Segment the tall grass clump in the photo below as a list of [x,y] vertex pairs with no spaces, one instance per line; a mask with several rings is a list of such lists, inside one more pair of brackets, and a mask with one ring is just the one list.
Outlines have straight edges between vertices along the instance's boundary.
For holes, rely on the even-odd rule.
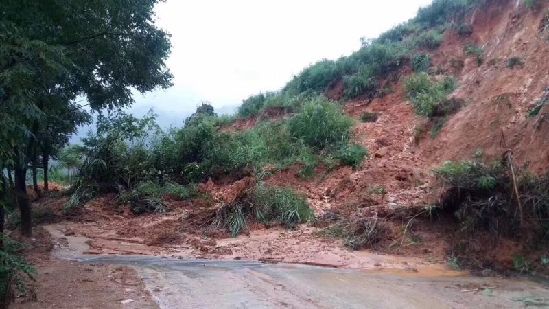
[[259,184],[250,192],[231,204],[225,205],[218,211],[214,224],[226,228],[234,238],[246,229],[249,222],[254,220],[268,226],[280,225],[289,228],[293,228],[299,224],[304,223],[312,219],[314,215],[307,202],[306,198],[296,192],[290,188],[268,186],[263,183]]
[[263,185],[259,185],[254,192],[252,197],[255,209],[256,218],[261,222],[265,224],[279,224],[289,228],[293,228],[298,224],[306,222],[313,218],[313,213],[308,204],[305,198],[289,188],[271,187],[267,187]]
[[318,150],[322,150],[348,141],[350,137],[350,130],[353,124],[351,119],[342,113],[341,108],[323,97],[318,97],[304,104],[302,112],[291,118],[288,123],[290,134],[294,137],[303,140],[306,145]]

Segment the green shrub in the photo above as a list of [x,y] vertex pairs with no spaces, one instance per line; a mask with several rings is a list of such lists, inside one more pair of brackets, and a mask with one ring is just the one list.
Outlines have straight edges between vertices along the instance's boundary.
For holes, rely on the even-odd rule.
[[524,67],[524,63],[525,64],[523,59],[519,57],[512,57],[508,59],[507,63],[507,67],[511,69],[513,69],[517,67],[522,68]]
[[344,97],[347,99],[353,99],[358,97],[366,93],[370,93],[374,92],[377,88],[377,82],[375,78],[370,71],[364,70],[355,75],[349,76],[344,77]]
[[266,101],[271,98],[277,95],[276,93],[268,92],[264,94],[262,93],[255,95],[251,96],[245,100],[243,102],[240,106],[237,113],[241,117],[246,118],[254,116],[259,114],[264,107]]
[[442,44],[444,37],[443,33],[439,31],[435,30],[429,30],[418,35],[414,38],[412,42],[413,46],[417,47],[417,48],[433,50],[438,48]]
[[340,107],[326,99],[321,97],[318,97],[305,104],[301,113],[296,115],[290,119],[288,123],[290,134],[294,137],[303,140],[305,144],[315,149],[320,150],[328,148],[332,146],[347,142],[350,136],[350,130],[352,126],[352,120],[341,112]]
[[470,24],[461,23],[457,28],[457,32],[459,36],[464,37],[468,37],[472,35],[473,31],[473,26]]
[[469,10],[483,1],[457,0],[435,0],[428,6],[419,10],[417,15],[413,20],[413,22],[421,24],[425,28],[430,28],[444,25],[448,23],[462,20]]
[[523,0],[524,3],[526,7],[530,9],[534,9],[538,7],[541,1],[539,0]]
[[[479,229],[490,231],[496,234],[511,237],[517,236],[517,232],[521,227],[527,227],[536,237],[527,239],[534,242],[549,243],[549,227],[546,223],[549,218],[549,175],[536,177],[520,171],[516,171],[517,189],[520,194],[521,209],[518,205],[513,182],[513,178],[508,168],[500,163],[495,163],[491,165],[484,164],[479,161],[465,161],[463,162],[447,162],[441,167],[435,170],[435,174],[440,183],[446,190],[442,197],[442,206],[453,213],[462,226],[461,230],[465,232],[473,232]],[[524,225],[521,224],[521,212],[523,216]]]
[[338,159],[345,165],[350,166],[354,168],[358,168],[362,163],[364,159],[368,156],[368,151],[363,147],[359,145],[353,144],[346,144],[339,149],[336,155],[337,159]]
[[28,288],[26,279],[34,280],[35,269],[19,255],[24,246],[22,244],[15,242],[8,238],[2,235],[0,235],[5,246],[0,251],[0,308],[8,308],[14,297],[13,293],[15,288],[21,294],[26,293]]
[[284,90],[292,94],[299,94],[307,91],[322,92],[326,90],[331,83],[342,77],[342,73],[338,65],[333,60],[324,60],[320,61],[305,69],[288,83],[284,88]]
[[287,228],[293,228],[297,225],[311,220],[314,216],[313,212],[309,207],[306,199],[289,188],[270,187],[260,184],[251,192],[232,204],[224,205],[218,212],[215,222],[218,226],[223,227],[230,231],[231,234],[234,238],[246,229],[248,221],[254,219],[265,225],[281,225]]
[[254,192],[253,197],[254,205],[257,219],[264,224],[281,224],[288,228],[293,228],[298,224],[306,222],[313,218],[313,213],[304,197],[297,194],[289,188],[266,187],[260,184]]
[[464,51],[467,56],[472,56],[476,57],[477,61],[477,65],[480,66],[484,61],[484,50],[480,47],[476,45],[472,44],[470,44],[464,47]]
[[431,59],[430,55],[426,54],[419,54],[421,55],[416,55],[412,60],[412,67],[415,72],[427,72],[431,66]]
[[407,80],[406,85],[408,96],[411,100],[417,114],[430,117],[434,115],[438,106],[441,102],[445,101],[447,96],[456,88],[456,80],[447,76],[442,82],[433,82],[429,76],[425,73],[420,73],[414,75]]
[[162,185],[156,182],[150,181],[140,183],[132,190],[121,192],[118,197],[118,203],[128,205],[134,214],[154,213],[162,213],[167,210],[164,202],[164,198],[169,197],[176,200],[186,200],[196,196],[197,195],[197,191],[194,185],[186,186],[182,186],[175,183],[169,182]]
[[407,22],[398,25],[394,27],[390,30],[380,35],[376,41],[380,43],[397,43],[403,41],[411,35],[416,33],[420,30],[417,24],[411,22]]

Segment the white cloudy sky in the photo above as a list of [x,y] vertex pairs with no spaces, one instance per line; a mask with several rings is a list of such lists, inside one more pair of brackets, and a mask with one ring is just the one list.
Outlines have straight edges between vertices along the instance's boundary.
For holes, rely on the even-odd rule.
[[167,63],[175,77],[173,88],[136,97],[134,112],[138,113],[152,106],[160,114],[169,114],[176,119],[179,114],[188,114],[202,101],[209,101],[217,108],[237,105],[249,95],[263,91],[280,89],[290,79],[308,65],[324,58],[335,59],[359,49],[361,37],[372,38],[395,25],[414,16],[418,8],[430,4],[429,0],[254,0],[169,0],[157,6],[157,23],[172,35],[172,53]]

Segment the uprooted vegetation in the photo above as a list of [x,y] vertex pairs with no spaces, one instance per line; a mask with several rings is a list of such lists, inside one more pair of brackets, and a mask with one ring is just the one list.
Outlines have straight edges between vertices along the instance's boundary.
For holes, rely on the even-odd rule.
[[517,244],[513,252],[504,252],[504,254],[513,254],[513,258],[520,256],[532,265],[537,265],[542,272],[544,265],[539,264],[549,246],[549,175],[535,176],[514,167],[510,153],[506,153],[502,161],[489,164],[483,163],[479,160],[447,163],[434,171],[444,189],[440,203],[443,211],[452,214],[459,224],[452,254],[456,257],[474,267],[507,267],[511,265],[498,265],[505,259],[491,254],[502,242],[511,241]]
[[304,197],[299,195],[289,188],[268,187],[263,184],[259,184],[251,189],[238,199],[230,204],[223,205],[217,212],[214,224],[220,227],[225,228],[230,232],[233,237],[238,236],[241,232],[245,231],[249,222],[254,221],[259,222],[267,226],[272,225],[281,225],[287,228],[292,228],[301,223],[305,223],[313,218],[313,213]]

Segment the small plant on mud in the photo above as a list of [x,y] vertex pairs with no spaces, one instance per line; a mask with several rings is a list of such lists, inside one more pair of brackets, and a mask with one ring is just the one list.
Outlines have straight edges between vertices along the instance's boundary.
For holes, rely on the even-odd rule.
[[480,47],[476,45],[472,44],[468,44],[470,45],[465,46],[464,51],[467,56],[472,56],[476,57],[478,67],[482,65],[484,61],[484,50]]
[[389,230],[384,221],[376,217],[356,220],[345,227],[344,238],[344,245],[352,250],[358,250],[368,248],[370,248],[385,238],[389,234]]
[[356,169],[361,165],[364,159],[368,157],[368,151],[363,147],[359,145],[355,144],[344,144],[338,151],[336,155],[337,159],[344,165],[350,166]]
[[461,270],[460,262],[458,257],[454,255],[452,255],[448,258],[448,262],[447,262],[449,267],[456,271]]
[[515,256],[513,259],[513,266],[514,270],[520,273],[529,273],[531,270],[531,266],[530,264],[524,256]]
[[473,27],[471,24],[463,23],[457,27],[457,32],[459,36],[464,37],[468,37],[472,35],[473,31]]
[[417,114],[424,116],[430,117],[434,115],[437,108],[442,102],[444,102],[449,94],[454,91],[457,85],[455,79],[446,76],[441,82],[435,82],[425,73],[420,73],[414,75],[407,80],[406,85],[407,93],[413,104]]
[[509,69],[522,68],[524,67],[525,63],[523,59],[519,57],[510,57],[507,62],[507,66]]
[[511,173],[508,166],[500,162],[489,165],[476,161],[448,162],[441,167],[435,170],[435,174],[446,190],[442,197],[442,207],[452,211],[462,226],[462,232],[473,232],[480,229],[490,231],[498,235],[510,237],[517,236],[516,232],[527,227],[531,236],[528,241],[549,242],[549,228],[546,223],[549,218],[549,175],[538,177],[532,176],[524,172]]
[[379,115],[378,113],[366,112],[361,115],[361,121],[365,123],[377,122]]

